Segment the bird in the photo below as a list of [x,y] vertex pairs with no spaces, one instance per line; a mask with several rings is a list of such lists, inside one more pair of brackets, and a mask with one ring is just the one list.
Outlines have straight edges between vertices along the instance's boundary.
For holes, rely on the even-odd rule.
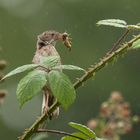
[[[56,46],[56,42],[59,41],[63,43],[69,50],[71,50],[72,44],[71,38],[69,38],[69,34],[65,32],[63,33],[58,32],[54,31],[46,31],[41,34],[37,36],[37,38],[36,51],[32,61],[35,64],[39,64],[41,62],[41,58],[43,57],[56,56],[60,57],[60,56],[55,47]],[[53,103],[57,100],[53,95],[51,89],[46,85],[42,88],[43,94],[42,109],[42,113],[44,113],[48,114],[48,110]],[[59,106],[53,113],[49,115],[49,118],[56,117],[59,115]],[[61,65],[61,60],[60,58],[57,65]],[[58,71],[62,71],[61,69]]]

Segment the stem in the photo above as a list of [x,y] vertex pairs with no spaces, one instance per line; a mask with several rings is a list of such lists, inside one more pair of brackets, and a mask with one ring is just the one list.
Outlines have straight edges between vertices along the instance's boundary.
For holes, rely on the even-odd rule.
[[[86,73],[73,84],[74,88],[76,89],[80,87],[83,83],[92,77],[93,77],[93,74],[97,72],[104,67],[111,61],[111,63],[113,59],[120,55],[124,54],[133,44],[135,42],[139,39],[140,39],[140,35],[139,35],[137,36],[136,36],[126,44],[123,45],[115,51],[109,54],[104,57],[96,64],[92,67],[88,69]],[[40,124],[44,121],[50,116],[48,115],[49,114],[53,113],[54,110],[59,106],[60,106],[60,103],[57,102],[55,103],[49,108],[48,112],[48,114],[45,114],[44,114],[37,119],[29,129],[26,129],[26,130],[23,135],[18,139],[21,140],[26,140],[30,138],[37,130],[39,125]]]
[[90,69],[86,72],[88,73],[86,73],[74,83],[74,87],[75,89],[79,88],[82,84],[93,76],[94,76],[93,74],[97,72],[101,69],[107,65],[105,64],[107,64],[115,58],[120,55],[124,54],[133,44],[135,42],[139,39],[140,39],[140,35],[139,35],[137,36],[136,36],[131,40],[127,43],[123,45],[115,51],[108,55],[102,58],[98,63],[93,66],[93,68],[88,68]]
[[56,134],[68,136],[75,138],[77,138],[81,140],[86,140],[80,137],[76,136],[75,136],[69,133],[62,131],[55,130],[43,129],[39,129],[36,131],[37,133],[44,132],[52,133]]
[[29,129],[25,129],[25,130],[24,134],[20,137],[19,136],[19,140],[28,140],[38,128],[40,124],[44,122],[50,115],[48,115],[52,112],[51,111],[53,112],[60,104],[61,103],[55,102],[48,111],[48,114],[43,113],[45,114],[41,114],[43,115],[37,118],[37,119]]
[[113,52],[117,47],[117,46],[121,45],[120,44],[123,40],[128,34],[130,32],[130,28],[129,31],[127,28],[125,31],[115,44],[113,46],[109,52],[107,53],[109,54]]

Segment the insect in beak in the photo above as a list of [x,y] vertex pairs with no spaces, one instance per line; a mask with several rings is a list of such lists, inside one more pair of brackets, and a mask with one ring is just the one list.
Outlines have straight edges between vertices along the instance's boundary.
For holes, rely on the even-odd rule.
[[68,51],[71,51],[72,45],[72,38],[69,38],[69,33],[68,35],[65,31],[62,35],[63,42],[65,46],[70,50]]

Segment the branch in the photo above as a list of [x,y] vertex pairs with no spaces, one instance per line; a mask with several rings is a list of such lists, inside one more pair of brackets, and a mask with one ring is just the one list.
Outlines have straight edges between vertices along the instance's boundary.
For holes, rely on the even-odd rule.
[[[80,87],[83,83],[92,77],[93,77],[94,74],[104,67],[109,63],[111,62],[119,56],[124,54],[124,53],[128,51],[128,50],[133,44],[135,42],[139,39],[140,39],[140,35],[136,36],[131,40],[125,44],[123,45],[115,51],[107,55],[101,59],[98,63],[93,66],[89,68],[88,69],[86,73],[73,84],[74,88],[76,89]],[[19,140],[26,140],[30,138],[37,130],[40,124],[46,120],[48,118],[49,114],[54,113],[53,112],[59,105],[60,107],[60,103],[57,102],[55,103],[49,108],[48,113],[48,114],[44,114],[37,119],[30,128],[25,130],[24,134],[20,137],[19,136]]]
[[133,44],[135,42],[139,39],[140,39],[140,35],[139,35],[137,36],[136,36],[131,40],[125,44],[123,45],[115,51],[110,54],[109,54],[101,59],[99,62],[92,67],[90,68],[89,69],[86,74],[85,74],[74,83],[74,87],[75,89],[79,88],[82,84],[93,76],[94,76],[94,74],[104,67],[109,63],[111,62],[116,58],[121,55],[125,54],[128,50]]
[[120,44],[123,40],[128,34],[130,31],[130,29],[126,29],[125,31],[115,44],[113,46],[108,53],[109,54],[113,52],[117,47],[117,46],[121,45]]
[[45,132],[57,134],[61,135],[68,136],[75,138],[78,138],[80,140],[86,140],[80,137],[76,136],[75,136],[69,133],[62,131],[55,130],[43,129],[39,129],[35,132],[39,133],[41,132]]
[[19,136],[19,140],[28,140],[38,128],[40,124],[44,122],[48,117],[49,115],[50,117],[49,113],[50,115],[52,111],[53,112],[60,104],[57,102],[55,103],[51,106],[51,107],[48,112],[48,114],[41,114],[43,115],[37,118],[37,119],[29,129],[25,129],[24,133],[20,138]]

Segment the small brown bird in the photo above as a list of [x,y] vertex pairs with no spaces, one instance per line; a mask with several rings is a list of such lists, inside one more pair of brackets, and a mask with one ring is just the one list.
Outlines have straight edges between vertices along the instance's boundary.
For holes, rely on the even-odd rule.
[[[61,33],[54,31],[46,31],[39,35],[38,36],[37,44],[36,49],[35,55],[32,62],[36,64],[40,63],[42,56],[44,57],[53,56],[59,56],[60,58],[59,54],[55,48],[55,45],[57,41],[59,41],[63,42],[66,47],[70,50],[71,48],[71,43],[72,45],[71,39],[70,39],[68,34],[66,32],[62,33]],[[51,92],[51,90],[47,85],[45,86],[44,86],[42,90],[43,90],[43,96],[42,109],[42,113],[46,113],[47,114],[49,107],[58,99],[55,99]],[[54,113],[50,115],[50,118],[52,118],[52,116],[58,116],[59,114],[59,108],[57,108],[54,112]],[[58,63],[59,66],[61,63],[61,59]]]

